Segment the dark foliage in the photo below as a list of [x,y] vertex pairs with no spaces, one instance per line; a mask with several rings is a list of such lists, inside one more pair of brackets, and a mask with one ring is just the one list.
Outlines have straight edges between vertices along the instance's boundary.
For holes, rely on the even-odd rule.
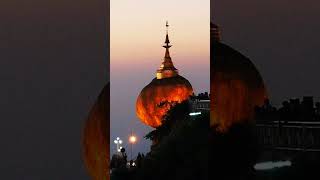
[[173,106],[163,118],[163,124],[152,131],[146,135],[145,136],[146,139],[154,140],[156,139],[160,142],[162,138],[168,135],[171,131],[173,127],[177,122],[177,121],[181,121],[187,119],[190,111],[190,109],[188,101],[184,101],[181,103],[176,103],[175,106]]
[[188,115],[189,112],[187,102],[176,105],[164,118],[166,120],[162,127],[157,129],[149,134],[154,138],[154,135],[161,136],[161,140],[145,157],[141,163],[141,167],[136,169],[130,173],[130,179],[141,180],[200,180],[215,179],[224,180],[235,179],[240,180],[242,179],[249,180],[254,178],[253,166],[258,155],[259,149],[253,126],[246,124],[238,124],[231,127],[227,133],[222,134],[209,127],[210,116],[208,112],[192,118]]
[[176,122],[167,124],[171,130],[167,135],[163,135],[159,144],[147,155],[142,163],[142,167],[138,170],[136,179],[143,180],[161,180],[165,179],[184,180],[190,180],[197,179],[201,180],[208,179],[208,143],[207,139],[209,120],[209,114],[205,114],[191,120],[188,114],[188,104],[186,102],[177,105],[170,111],[166,117],[166,122]]
[[216,131],[212,129],[209,134],[209,143],[210,145],[209,150],[210,154],[209,158],[210,166],[210,179],[214,179],[217,178],[221,180],[224,179],[235,179],[239,180],[244,179],[252,179],[254,174],[253,167],[255,163],[258,156],[259,152],[258,142],[256,138],[253,126],[246,124],[235,124],[225,133],[221,133]]

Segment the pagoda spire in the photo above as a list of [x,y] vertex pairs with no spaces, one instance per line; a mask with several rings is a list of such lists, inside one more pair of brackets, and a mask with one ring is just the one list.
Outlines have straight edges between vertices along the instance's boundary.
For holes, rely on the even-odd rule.
[[162,47],[166,48],[165,57],[166,58],[170,58],[171,59],[169,51],[170,46],[171,47],[168,33],[169,25],[167,20],[166,23],[166,34],[165,45]]
[[166,34],[165,45],[162,46],[166,49],[166,50],[164,59],[157,71],[156,74],[157,79],[161,79],[166,78],[173,77],[178,75],[178,71],[174,66],[170,56],[169,49],[171,47],[169,38],[168,31],[169,25],[167,20],[166,23]]

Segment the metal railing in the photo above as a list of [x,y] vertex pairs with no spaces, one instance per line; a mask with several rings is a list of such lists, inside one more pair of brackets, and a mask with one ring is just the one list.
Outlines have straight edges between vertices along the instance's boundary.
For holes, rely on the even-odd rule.
[[296,121],[294,122],[272,121],[272,122],[256,124],[256,131],[259,141],[264,148],[271,148],[280,150],[299,151],[320,151],[320,122],[300,122]]

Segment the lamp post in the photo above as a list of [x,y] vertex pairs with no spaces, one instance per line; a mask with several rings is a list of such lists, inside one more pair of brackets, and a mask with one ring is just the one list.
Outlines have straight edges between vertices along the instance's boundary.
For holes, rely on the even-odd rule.
[[131,136],[129,138],[129,142],[131,146],[130,145],[131,149],[131,160],[133,160],[132,153],[132,148],[133,144],[137,141],[136,135],[135,137],[132,133]]
[[118,137],[114,140],[115,145],[116,143],[117,148],[117,152],[121,152],[120,151],[122,147],[120,145],[122,144],[122,140]]

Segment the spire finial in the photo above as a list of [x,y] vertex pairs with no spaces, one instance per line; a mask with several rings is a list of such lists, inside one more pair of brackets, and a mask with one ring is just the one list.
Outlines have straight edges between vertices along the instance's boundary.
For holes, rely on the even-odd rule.
[[165,58],[170,58],[169,48],[172,46],[168,44],[170,44],[168,32],[168,29],[169,25],[167,20],[166,22],[166,36],[165,45],[162,47],[166,48]]
[[166,29],[168,35],[168,30],[169,26],[168,21],[166,21]]
[[168,50],[171,46],[172,45],[168,45],[170,44],[168,32],[169,25],[167,20],[166,22],[166,37],[165,44],[166,45],[162,46]]

